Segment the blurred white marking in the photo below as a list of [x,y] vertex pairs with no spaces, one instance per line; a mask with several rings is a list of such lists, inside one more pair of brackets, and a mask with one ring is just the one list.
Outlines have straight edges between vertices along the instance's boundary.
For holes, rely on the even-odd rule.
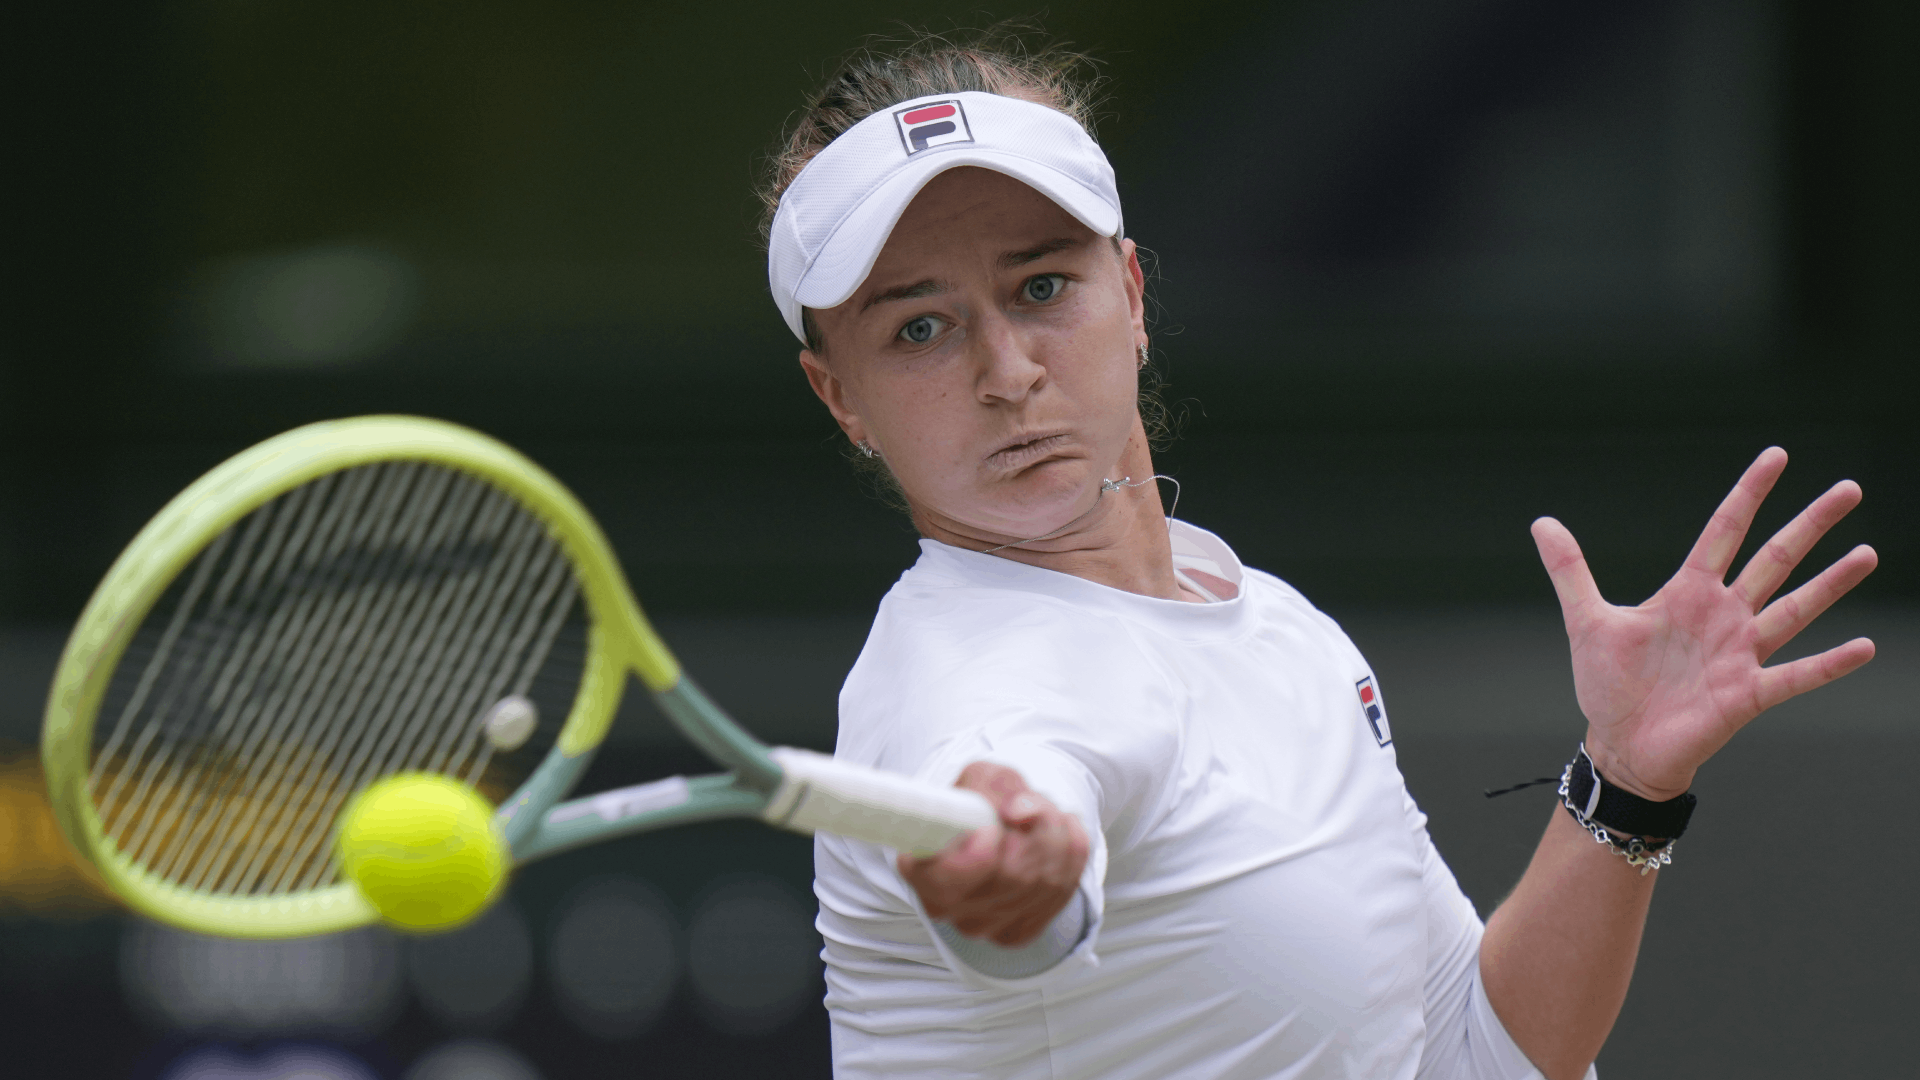
[[562,823],[593,814],[610,823],[642,813],[682,805],[690,799],[690,786],[684,777],[675,776],[658,781],[605,792],[578,803],[557,808],[549,813],[548,820],[554,823]]

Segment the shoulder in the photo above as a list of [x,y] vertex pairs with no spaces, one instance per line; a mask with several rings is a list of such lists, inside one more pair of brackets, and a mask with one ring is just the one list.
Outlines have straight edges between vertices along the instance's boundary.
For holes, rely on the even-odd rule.
[[1107,741],[1097,731],[1147,733],[1178,712],[1172,681],[1161,659],[1145,648],[1130,625],[1055,597],[1015,589],[928,581],[909,574],[884,599],[864,647],[842,689],[838,754],[875,764],[887,761],[909,772],[942,744],[962,736],[992,744],[1053,733],[1074,742]]
[[1263,606],[1269,618],[1283,619],[1299,623],[1351,647],[1351,642],[1338,622],[1316,606],[1296,587],[1271,573],[1246,566],[1243,570],[1250,600]]
[[1129,625],[1061,598],[1016,587],[960,582],[936,576],[909,573],[884,597],[853,677],[897,679],[910,676],[916,681],[937,680],[963,673],[972,682],[979,673],[988,670],[1003,678],[1059,671],[1063,662],[1141,652],[1140,644]]
[[1243,566],[1242,571],[1250,594],[1268,603],[1276,603],[1318,614],[1318,609],[1314,607],[1301,591],[1288,582],[1269,572],[1249,566]]

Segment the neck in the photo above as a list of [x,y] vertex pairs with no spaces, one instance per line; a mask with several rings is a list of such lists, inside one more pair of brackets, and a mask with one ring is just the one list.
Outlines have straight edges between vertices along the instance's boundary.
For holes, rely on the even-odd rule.
[[[1167,520],[1158,484],[1150,482],[1136,486],[1119,486],[1103,493],[1095,486],[1091,504],[1062,529],[1041,539],[1009,546],[1026,538],[984,535],[914,506],[914,522],[924,536],[955,546],[1072,575],[1127,592],[1164,599],[1203,602],[1204,598],[1184,587],[1173,570]],[[1108,480],[1146,480],[1155,475],[1144,433],[1135,434]]]

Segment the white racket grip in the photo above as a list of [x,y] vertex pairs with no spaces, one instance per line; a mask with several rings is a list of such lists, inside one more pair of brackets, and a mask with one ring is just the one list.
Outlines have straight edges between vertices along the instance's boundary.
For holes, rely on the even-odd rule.
[[906,776],[837,760],[816,752],[780,746],[769,751],[785,775],[761,816],[771,824],[802,833],[825,831],[919,855],[935,854],[957,837],[998,821],[994,808],[982,795],[969,790],[931,785]]

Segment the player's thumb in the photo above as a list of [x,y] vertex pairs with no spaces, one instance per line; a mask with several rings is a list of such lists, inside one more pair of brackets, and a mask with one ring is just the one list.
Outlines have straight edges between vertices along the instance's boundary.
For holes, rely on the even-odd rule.
[[1578,543],[1565,525],[1551,517],[1541,517],[1533,522],[1530,531],[1535,541],[1541,561],[1549,576],[1565,614],[1570,619],[1588,605],[1600,600],[1599,591]]

